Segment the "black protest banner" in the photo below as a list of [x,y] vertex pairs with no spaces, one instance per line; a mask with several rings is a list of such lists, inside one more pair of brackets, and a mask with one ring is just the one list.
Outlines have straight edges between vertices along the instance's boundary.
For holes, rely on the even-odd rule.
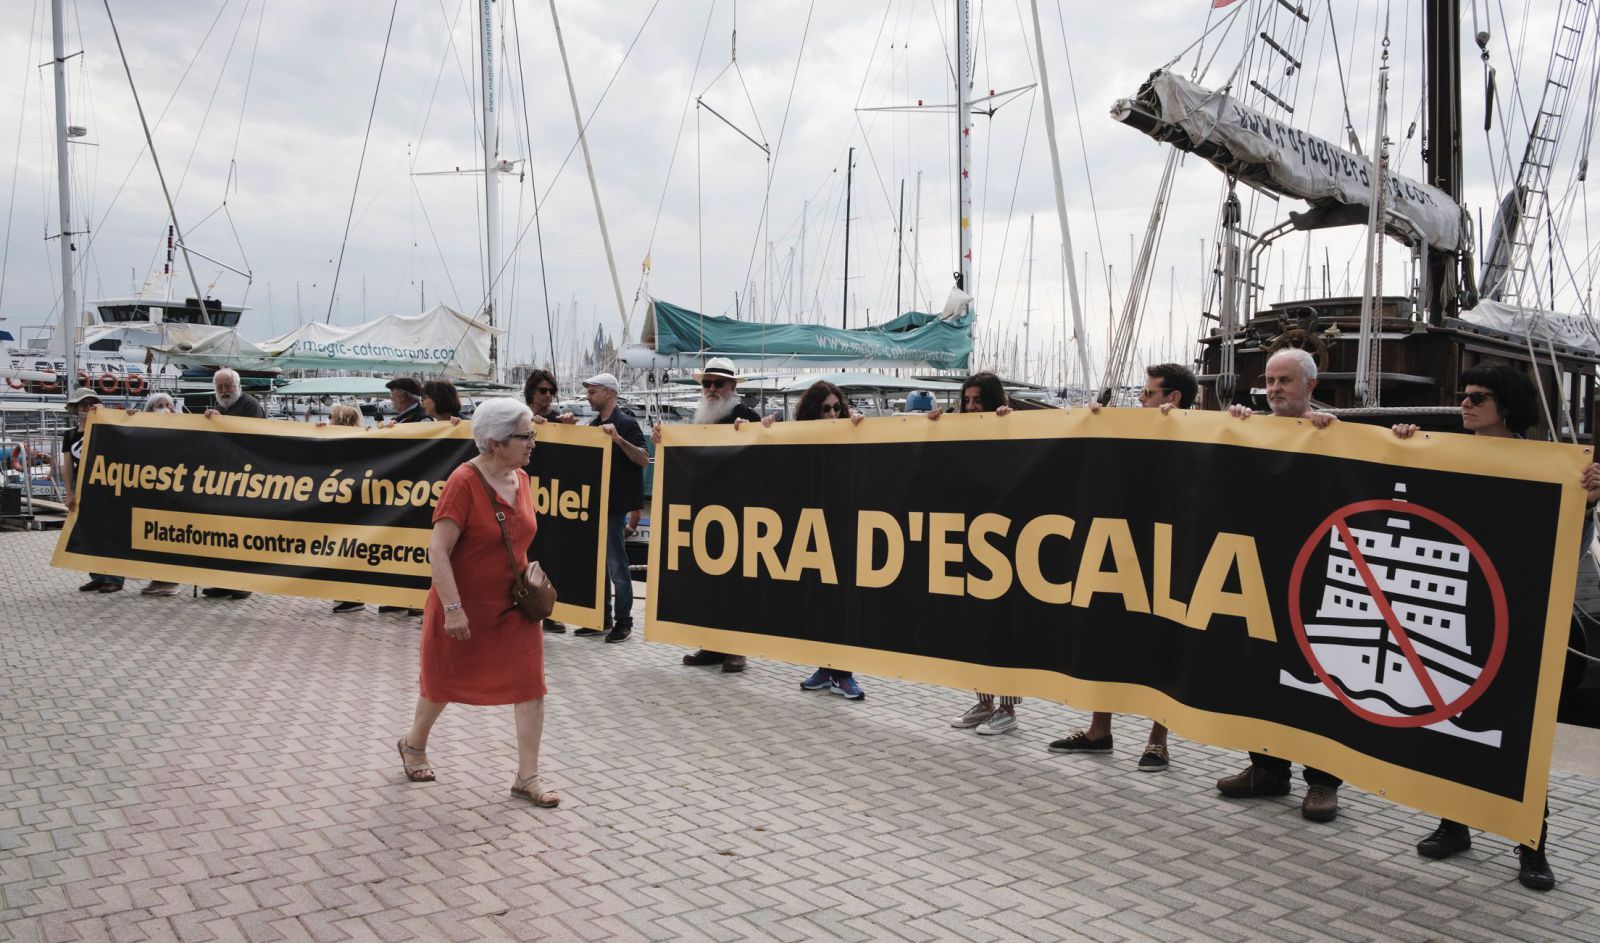
[[1143,409],[877,419],[780,423],[771,429],[668,426],[656,461],[647,633],[651,640],[875,673],[1152,717],[1191,739],[1307,762],[1399,802],[1531,843],[1539,837],[1580,534],[1586,449],[1443,434],[1398,441],[1387,430],[1344,423],[1319,431],[1302,421]]
[[605,585],[604,509],[608,500],[612,447],[610,438],[597,428],[551,423],[536,425],[536,444],[528,470],[538,519],[538,529],[529,557],[540,562],[559,595],[553,618],[580,626],[602,629]]
[[[55,549],[53,566],[233,589],[421,608],[431,581],[428,551],[433,510],[450,472],[477,453],[469,424],[420,423],[373,431],[289,422],[189,415],[133,414],[103,408],[92,413],[75,479],[76,503]],[[586,481],[594,489],[604,488],[604,476]],[[591,556],[589,567],[599,570],[602,562]]]

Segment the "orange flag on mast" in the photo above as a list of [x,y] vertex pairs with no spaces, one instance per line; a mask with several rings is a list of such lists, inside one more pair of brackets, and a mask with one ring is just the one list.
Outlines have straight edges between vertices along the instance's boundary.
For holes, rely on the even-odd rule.
[[1219,9],[1227,6],[1238,1],[1236,0],[1213,0],[1213,9]]

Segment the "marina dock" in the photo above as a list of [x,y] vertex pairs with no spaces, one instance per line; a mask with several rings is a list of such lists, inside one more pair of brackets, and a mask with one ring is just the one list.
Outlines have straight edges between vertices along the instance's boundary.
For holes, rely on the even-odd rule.
[[418,620],[374,610],[335,616],[328,601],[257,594],[245,600],[140,597],[138,580],[117,594],[75,593],[81,575],[47,566],[55,532],[0,533],[0,576],[10,592],[0,656],[0,940],[434,940],[1133,941],[1338,940],[1597,941],[1600,926],[1600,731],[1562,727],[1551,788],[1550,851],[1559,886],[1544,895],[1521,888],[1509,841],[1481,833],[1457,859],[1426,862],[1413,849],[1436,820],[1347,786],[1338,820],[1316,825],[1300,817],[1301,780],[1288,798],[1235,802],[1217,796],[1214,780],[1241,767],[1243,756],[1173,738],[1170,771],[1143,775],[1133,769],[1148,722],[1119,716],[1114,756],[1052,756],[1045,743],[1087,723],[1086,713],[1026,700],[1017,733],[985,738],[947,726],[971,698],[964,692],[864,676],[865,702],[799,690],[809,667],[754,660],[742,675],[679,665],[681,650],[635,637],[619,645],[565,634],[544,637],[550,698],[544,742],[546,782],[563,794],[559,810],[538,810],[507,797],[515,761],[510,708],[449,708],[429,744],[439,782],[406,784],[394,753],[416,697]]

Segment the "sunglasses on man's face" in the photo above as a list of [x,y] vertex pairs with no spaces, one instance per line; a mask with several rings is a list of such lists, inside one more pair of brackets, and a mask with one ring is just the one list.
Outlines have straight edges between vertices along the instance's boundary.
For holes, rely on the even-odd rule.
[[535,389],[536,394],[549,395],[553,395],[558,391],[553,387],[540,386]]
[[707,389],[712,388],[719,389],[728,385],[731,381],[724,379],[706,379],[702,381],[702,387]]
[[1145,398],[1158,397],[1166,394],[1169,391],[1159,388],[1147,388],[1140,390],[1140,395]]
[[1463,391],[1456,394],[1458,400],[1465,400],[1470,402],[1474,406],[1482,406],[1484,402],[1495,398],[1493,393],[1482,391],[1473,391],[1471,392]]

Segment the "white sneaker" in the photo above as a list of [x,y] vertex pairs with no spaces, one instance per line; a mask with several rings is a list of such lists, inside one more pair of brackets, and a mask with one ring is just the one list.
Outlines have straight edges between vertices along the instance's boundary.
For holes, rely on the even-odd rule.
[[960,729],[969,729],[978,726],[989,719],[997,711],[992,701],[987,703],[980,701],[951,723],[952,727]]
[[1005,710],[995,710],[987,720],[977,728],[977,733],[981,735],[998,735],[1010,732],[1017,728],[1017,720],[1014,712]]

